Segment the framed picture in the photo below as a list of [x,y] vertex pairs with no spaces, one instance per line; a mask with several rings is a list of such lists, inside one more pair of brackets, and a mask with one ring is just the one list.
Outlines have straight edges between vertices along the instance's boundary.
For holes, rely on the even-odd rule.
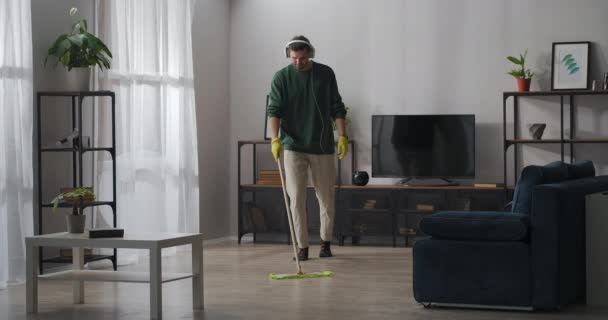
[[582,42],[557,42],[552,44],[551,90],[583,90],[589,88],[589,62],[590,42],[586,41]]
[[269,129],[268,122],[268,107],[269,95],[267,95],[266,98],[265,110],[264,115],[265,119],[264,132],[264,140],[271,140],[270,127]]

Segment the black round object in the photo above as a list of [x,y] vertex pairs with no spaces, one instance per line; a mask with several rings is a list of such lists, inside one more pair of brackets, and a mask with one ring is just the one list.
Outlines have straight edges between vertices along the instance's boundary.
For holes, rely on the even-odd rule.
[[352,183],[359,186],[364,186],[368,183],[369,179],[369,176],[367,172],[365,171],[354,171],[352,177]]

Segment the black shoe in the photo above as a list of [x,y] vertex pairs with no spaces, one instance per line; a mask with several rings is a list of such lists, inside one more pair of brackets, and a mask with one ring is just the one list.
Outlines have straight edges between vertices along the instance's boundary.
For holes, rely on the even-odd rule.
[[[300,248],[297,253],[299,261],[307,261],[308,259],[308,253],[309,249],[308,247],[306,248]],[[294,262],[296,259],[294,256],[293,258]]]
[[331,257],[333,256],[331,250],[330,245],[330,241],[321,241],[321,246],[319,254],[320,259],[321,258]]

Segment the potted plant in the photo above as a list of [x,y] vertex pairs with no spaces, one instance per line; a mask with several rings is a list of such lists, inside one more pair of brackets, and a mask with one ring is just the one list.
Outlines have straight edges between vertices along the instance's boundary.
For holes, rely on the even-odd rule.
[[53,205],[53,212],[55,212],[61,201],[72,205],[72,213],[66,216],[66,219],[69,233],[83,233],[86,218],[82,209],[84,205],[93,202],[96,197],[92,188],[86,187],[78,187],[76,188],[65,188],[61,189],[61,193],[56,196],[51,202]]
[[533,78],[534,74],[530,69],[525,69],[525,61],[527,56],[528,50],[526,49],[523,55],[521,53],[519,59],[512,56],[508,56],[507,59],[511,62],[521,67],[512,69],[508,74],[516,78],[519,92],[529,91],[531,79]]
[[[102,71],[110,68],[110,61],[112,54],[106,45],[96,36],[88,32],[88,26],[86,18],[74,21],[70,33],[59,35],[48,50],[45,60],[45,65],[51,56],[55,61],[54,67],[60,63],[66,67],[69,72],[74,68],[78,68],[81,72],[84,79],[79,79],[80,82],[86,82],[86,87],[88,87],[88,78],[91,67],[99,66]],[[70,16],[74,17],[78,9],[72,8],[69,13]]]

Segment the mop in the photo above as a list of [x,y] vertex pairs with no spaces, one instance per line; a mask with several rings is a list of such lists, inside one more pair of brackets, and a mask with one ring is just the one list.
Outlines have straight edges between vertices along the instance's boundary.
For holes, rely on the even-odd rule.
[[292,214],[288,203],[285,182],[282,168],[280,159],[277,160],[278,165],[283,195],[284,200],[287,214],[291,237],[293,250],[297,267],[297,273],[293,274],[269,274],[269,278],[273,280],[298,279],[315,278],[332,277],[334,272],[327,271],[308,273],[303,272],[299,258],[297,254],[297,250],[296,246],[297,244],[295,235],[294,230]]

